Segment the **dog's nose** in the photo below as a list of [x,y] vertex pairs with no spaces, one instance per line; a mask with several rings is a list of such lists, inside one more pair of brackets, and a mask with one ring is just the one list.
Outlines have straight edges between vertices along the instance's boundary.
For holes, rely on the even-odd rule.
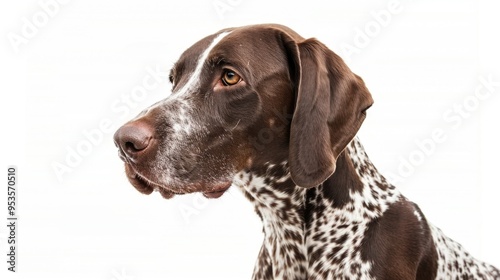
[[145,153],[151,145],[152,140],[154,133],[154,131],[151,126],[141,121],[134,121],[128,123],[124,125],[115,132],[114,137],[115,145],[119,148],[120,152],[120,157],[124,160],[131,160],[135,162],[139,159],[140,155]]

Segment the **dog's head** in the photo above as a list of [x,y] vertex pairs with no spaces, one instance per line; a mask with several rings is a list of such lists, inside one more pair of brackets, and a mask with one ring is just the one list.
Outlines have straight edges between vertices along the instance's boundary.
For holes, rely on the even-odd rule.
[[288,162],[292,179],[298,185],[304,187],[314,187],[326,180],[335,170],[336,159],[355,135],[364,119],[366,110],[370,107],[373,101],[362,80],[350,71],[341,58],[315,39],[306,40],[287,27],[276,25],[257,25],[223,30],[200,40],[184,52],[171,70],[172,93],[166,98],[143,111],[139,116],[122,126],[114,135],[129,181],[140,191],[147,194],[157,188],[166,199],[176,194],[203,192],[206,197],[219,197],[231,185],[234,175],[241,171],[262,168],[263,164]]

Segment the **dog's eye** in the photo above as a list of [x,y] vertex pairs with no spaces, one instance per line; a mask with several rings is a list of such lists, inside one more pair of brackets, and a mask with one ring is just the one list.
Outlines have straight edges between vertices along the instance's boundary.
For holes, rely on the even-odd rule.
[[241,77],[233,71],[229,70],[225,70],[221,78],[222,82],[225,86],[231,86],[236,84],[241,81]]

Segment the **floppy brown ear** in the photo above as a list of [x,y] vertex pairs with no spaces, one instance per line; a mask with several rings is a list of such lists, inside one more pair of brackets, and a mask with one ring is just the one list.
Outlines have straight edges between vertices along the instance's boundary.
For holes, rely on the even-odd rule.
[[341,58],[334,53],[316,39],[309,39],[294,45],[288,42],[289,55],[294,66],[296,90],[296,103],[291,125],[290,138],[289,163],[292,180],[298,185],[304,187],[314,187],[322,183],[332,175],[336,168],[336,159],[355,136],[361,125],[366,115],[366,110],[372,105],[373,100],[362,79],[350,71]]

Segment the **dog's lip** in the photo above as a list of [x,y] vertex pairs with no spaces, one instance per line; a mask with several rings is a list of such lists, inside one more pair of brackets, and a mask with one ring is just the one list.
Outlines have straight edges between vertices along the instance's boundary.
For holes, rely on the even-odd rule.
[[[180,195],[185,194],[190,192],[176,192],[168,188],[149,179],[145,176],[137,171],[135,169],[130,163],[125,163],[125,170],[130,183],[140,192],[147,195],[151,194],[156,189],[165,199],[169,199],[176,195]],[[220,182],[212,184],[202,184],[209,187],[207,191],[200,190],[205,197],[210,198],[218,198],[222,196],[229,188],[232,184],[232,180],[225,180]]]
[[227,182],[224,182],[217,185],[214,189],[214,190],[203,192],[203,195],[208,198],[218,198],[222,196],[230,187],[232,184],[231,180]]
[[129,182],[140,192],[147,195],[151,194],[154,190],[158,190],[162,196],[167,199],[172,198],[175,194],[175,193],[152,181],[148,179],[143,175],[142,175],[133,168],[131,164],[125,162],[125,169]]

